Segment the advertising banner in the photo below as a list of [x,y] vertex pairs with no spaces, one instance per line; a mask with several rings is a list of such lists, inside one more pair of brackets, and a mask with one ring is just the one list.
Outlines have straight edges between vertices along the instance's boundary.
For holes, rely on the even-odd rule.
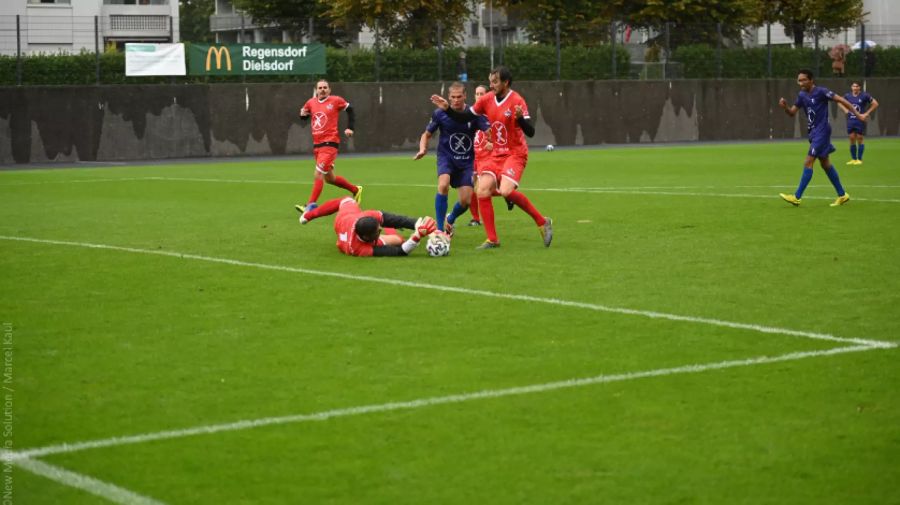
[[326,74],[325,54],[325,46],[321,44],[233,44],[215,45],[191,44],[189,52],[189,66],[191,75],[293,75]]
[[180,43],[168,44],[144,43],[125,43],[126,65],[126,76],[182,76],[186,75],[184,44]]

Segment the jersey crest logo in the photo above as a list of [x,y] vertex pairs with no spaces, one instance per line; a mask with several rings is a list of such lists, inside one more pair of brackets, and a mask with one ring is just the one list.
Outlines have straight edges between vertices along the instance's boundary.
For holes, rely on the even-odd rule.
[[345,232],[339,234],[339,241],[344,242],[348,242],[348,234]]
[[449,139],[449,146],[453,153],[463,155],[469,153],[472,147],[472,142],[470,137],[461,133],[453,133]]
[[507,109],[504,113],[505,118],[506,117],[510,117],[512,114],[511,110]]
[[326,107],[326,109],[331,110],[333,110],[334,107],[333,104],[328,104]]
[[313,131],[319,131],[323,130],[326,126],[328,121],[327,116],[324,112],[318,112],[313,116],[312,127]]
[[499,146],[506,146],[508,142],[506,126],[500,122],[496,122],[492,124],[492,129],[494,133],[493,138],[495,139],[495,143]]

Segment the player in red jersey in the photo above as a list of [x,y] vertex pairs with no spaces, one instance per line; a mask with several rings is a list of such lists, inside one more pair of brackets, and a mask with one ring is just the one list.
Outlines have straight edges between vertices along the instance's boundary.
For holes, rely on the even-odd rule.
[[351,192],[357,202],[361,201],[362,187],[352,184],[343,177],[334,174],[334,164],[340,143],[338,128],[339,111],[346,110],[348,118],[348,126],[343,132],[348,138],[352,137],[354,132],[355,116],[352,107],[344,98],[331,94],[331,89],[327,80],[322,79],[316,83],[316,96],[310,99],[300,108],[299,115],[302,121],[312,120],[313,155],[316,162],[315,177],[312,191],[307,204],[294,206],[301,214],[307,210],[315,208],[324,186],[324,182],[343,188]]
[[552,220],[542,215],[524,194],[517,190],[527,163],[528,149],[525,136],[534,136],[534,127],[530,120],[526,102],[518,93],[511,89],[512,79],[511,73],[506,67],[500,66],[490,72],[491,91],[478,99],[474,105],[463,112],[453,111],[446,100],[439,95],[432,95],[431,100],[433,104],[445,110],[451,118],[460,121],[470,121],[477,115],[485,115],[491,124],[492,155],[489,161],[478,166],[478,186],[476,190],[481,216],[488,239],[478,248],[487,249],[500,247],[494,220],[494,213],[491,197],[496,190],[505,198],[528,213],[534,220],[540,231],[544,245],[549,248],[553,237]]
[[[473,174],[473,184],[477,189],[477,175],[478,167],[481,163],[490,158],[492,147],[488,133],[480,130],[476,132],[474,141],[475,159],[474,163],[475,169],[475,174]],[[481,226],[477,194],[473,191],[471,197],[469,209],[472,217],[467,226]],[[485,85],[478,85],[475,89],[475,99],[476,101],[488,92]]]
[[[418,219],[376,210],[363,211],[354,199],[347,197],[330,200],[315,208],[306,211],[300,215],[300,223],[305,224],[314,219],[337,213],[333,227],[338,238],[336,245],[342,253],[352,256],[407,256],[416,248],[422,239],[437,230],[437,224],[432,217],[424,217]],[[409,239],[404,240],[395,228],[403,228],[415,230]]]

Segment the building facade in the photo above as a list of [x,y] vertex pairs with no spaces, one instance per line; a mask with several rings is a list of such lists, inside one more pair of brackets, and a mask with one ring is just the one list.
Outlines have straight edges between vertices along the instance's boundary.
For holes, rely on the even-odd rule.
[[19,50],[24,54],[57,53],[76,53],[114,46],[121,48],[126,42],[176,42],[180,41],[179,28],[179,0],[1,0],[0,8],[0,54],[13,55]]

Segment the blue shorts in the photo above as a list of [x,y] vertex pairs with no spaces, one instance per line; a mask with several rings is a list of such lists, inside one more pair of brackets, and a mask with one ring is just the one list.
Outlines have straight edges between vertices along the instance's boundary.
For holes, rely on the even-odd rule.
[[808,151],[808,155],[818,158],[825,158],[832,153],[836,151],[836,148],[831,144],[829,136],[824,138],[810,139],[810,147]]
[[865,135],[866,133],[866,123],[856,120],[848,120],[847,125],[847,134],[855,133]]
[[470,161],[467,166],[459,166],[451,160],[438,159],[437,172],[438,176],[445,174],[450,174],[450,187],[455,188],[466,186],[472,187],[472,180],[474,172],[472,161]]

